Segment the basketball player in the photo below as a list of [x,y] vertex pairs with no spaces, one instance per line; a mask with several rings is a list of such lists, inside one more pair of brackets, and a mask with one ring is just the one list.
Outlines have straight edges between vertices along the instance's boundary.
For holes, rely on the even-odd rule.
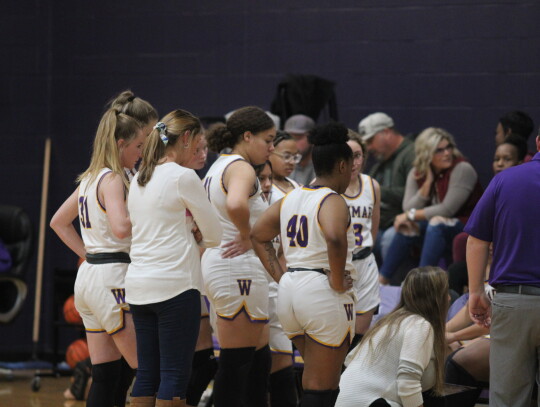
[[214,401],[216,407],[243,406],[267,406],[267,385],[270,366],[270,351],[268,345],[268,284],[265,271],[252,249],[250,238],[251,226],[267,207],[261,196],[261,189],[253,166],[265,163],[273,149],[273,141],[276,131],[273,122],[263,110],[257,107],[245,107],[235,111],[225,124],[218,124],[209,128],[206,135],[210,150],[219,152],[226,148],[232,149],[231,154],[222,154],[207,172],[204,183],[209,199],[217,211],[224,231],[220,247],[206,250],[202,259],[202,269],[206,293],[218,317],[216,322],[218,338],[221,348],[218,370],[214,386]]
[[378,182],[367,175],[361,173],[363,166],[366,149],[358,133],[348,130],[349,139],[347,143],[353,152],[353,164],[350,183],[343,196],[349,207],[355,241],[355,248],[353,254],[353,261],[357,274],[357,279],[354,283],[354,287],[358,301],[356,305],[356,312],[355,335],[351,344],[351,349],[359,342],[369,327],[374,314],[380,302],[378,269],[372,249],[379,226],[380,212],[380,188]]
[[[140,157],[145,137],[140,122],[113,107],[103,115],[96,134],[90,166],[78,178],[79,186],[52,217],[51,226],[66,245],[79,256],[86,259],[79,269],[75,285],[75,305],[81,316],[87,333],[87,338],[92,367],[93,380],[87,400],[87,406],[113,406],[121,368],[122,354],[133,370],[137,367],[135,335],[133,323],[125,297],[124,279],[129,261],[131,226],[126,207],[125,198],[128,188],[128,181],[123,168],[133,168]],[[79,216],[82,239],[76,231],[72,223]]]
[[[187,406],[197,407],[202,396],[208,385],[213,378],[217,370],[217,362],[214,355],[214,348],[212,336],[212,330],[209,319],[209,312],[205,297],[201,294],[201,315],[199,332],[192,364],[191,373],[186,392],[186,402]],[[208,149],[205,136],[201,135],[197,148],[190,160],[186,162],[183,166],[196,170],[202,169],[206,163]],[[195,228],[192,215],[188,211],[187,216],[187,223],[192,224],[192,228]]]
[[[184,110],[175,110],[164,117],[150,134],[144,148],[142,165],[131,184],[128,206],[133,226],[131,259],[126,278],[126,298],[132,310],[137,337],[137,352],[139,367],[131,399],[131,406],[186,406],[186,390],[200,322],[200,290],[201,286],[200,255],[195,239],[204,247],[215,246],[221,241],[221,230],[217,216],[209,202],[201,182],[195,172],[182,166],[192,158],[201,137],[201,125],[199,119]],[[194,236],[192,232],[192,222],[187,220],[186,209],[190,212],[199,232]]]
[[[303,356],[304,364],[302,406],[332,406],[339,392],[338,386],[341,369],[354,329],[354,317],[355,295],[351,287],[355,272],[352,262],[352,252],[354,248],[354,237],[348,208],[342,196],[350,182],[352,166],[352,150],[347,144],[347,129],[339,123],[330,123],[313,129],[308,141],[313,145],[313,160],[316,178],[311,185],[295,189],[270,207],[261,217],[252,230],[252,239],[255,250],[267,270],[279,284],[278,301],[278,315],[285,332]],[[284,274],[271,241],[279,232],[289,272]]]
[[[270,315],[269,328],[269,343],[272,354],[272,364],[270,374],[270,401],[272,407],[295,407],[297,403],[296,384],[293,366],[293,348],[290,339],[285,335],[277,314],[278,283],[268,274],[269,282],[269,309]],[[274,143],[274,150],[270,158],[272,165],[272,175],[273,179],[270,205],[278,201],[295,188],[299,187],[298,183],[289,177],[302,157],[298,150],[296,142],[290,134],[284,131],[278,131]],[[281,265],[285,268],[285,262],[278,235],[274,240],[274,247]]]

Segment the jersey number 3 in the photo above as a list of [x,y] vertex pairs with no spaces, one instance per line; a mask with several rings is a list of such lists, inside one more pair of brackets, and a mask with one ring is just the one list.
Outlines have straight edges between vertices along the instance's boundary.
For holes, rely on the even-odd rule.
[[308,243],[308,228],[307,217],[303,215],[299,218],[298,215],[293,215],[295,216],[291,217],[287,225],[287,236],[290,240],[289,241],[289,247],[296,247],[297,245],[300,247],[306,247]]
[[90,229],[91,228],[91,224],[89,218],[88,212],[87,197],[85,196],[80,196],[79,199],[79,212],[81,225],[86,229]]

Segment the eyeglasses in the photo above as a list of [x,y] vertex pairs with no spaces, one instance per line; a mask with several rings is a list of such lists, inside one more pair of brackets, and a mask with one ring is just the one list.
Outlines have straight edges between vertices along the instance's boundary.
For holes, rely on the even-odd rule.
[[297,164],[301,161],[302,157],[302,155],[298,153],[293,155],[294,154],[287,153],[283,154],[275,152],[272,152],[272,154],[274,154],[280,157],[286,162],[290,162],[296,164]]
[[434,154],[441,154],[447,151],[450,152],[452,152],[454,147],[452,144],[448,144],[447,146],[435,149]]

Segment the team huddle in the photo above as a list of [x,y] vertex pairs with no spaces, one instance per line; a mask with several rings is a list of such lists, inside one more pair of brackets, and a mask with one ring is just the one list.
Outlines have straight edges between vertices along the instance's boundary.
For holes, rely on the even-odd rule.
[[[335,405],[343,360],[352,342],[364,333],[378,304],[378,270],[371,251],[374,231],[378,230],[378,183],[360,172],[365,151],[358,135],[336,122],[315,128],[310,134],[315,178],[307,185],[300,185],[289,177],[299,154],[292,136],[276,129],[273,119],[259,107],[247,107],[236,110],[224,124],[213,125],[205,131],[197,117],[178,109],[157,121],[157,111],[147,102],[126,91],[111,102],[98,127],[89,168],[78,177],[79,186],[57,212],[50,223],[66,245],[86,261],[80,266],[75,286],[75,303],[85,325],[92,364],[92,384],[87,401],[87,406],[118,406],[136,369],[136,378],[130,401],[132,406],[168,406],[195,405],[215,372],[213,395],[215,406],[297,405],[297,393],[292,365],[293,343],[304,358],[302,406]],[[206,145],[220,155],[201,181],[193,170],[204,165]],[[208,349],[208,333],[212,328],[220,348],[218,368],[209,364],[214,352]],[[266,187],[256,175],[274,163],[277,170],[275,182]],[[71,222],[79,217],[81,236]],[[137,173],[133,170],[142,157]]]

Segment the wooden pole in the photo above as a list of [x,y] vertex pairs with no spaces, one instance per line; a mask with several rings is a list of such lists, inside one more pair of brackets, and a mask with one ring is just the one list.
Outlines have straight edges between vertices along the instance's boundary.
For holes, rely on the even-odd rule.
[[51,150],[51,138],[46,138],[45,144],[42,185],[41,203],[38,242],[38,253],[36,275],[35,297],[34,308],[33,333],[34,353],[33,357],[37,357],[37,343],[39,339],[39,335],[41,310],[42,287],[45,241],[47,214],[47,207],[49,183],[49,177]]

